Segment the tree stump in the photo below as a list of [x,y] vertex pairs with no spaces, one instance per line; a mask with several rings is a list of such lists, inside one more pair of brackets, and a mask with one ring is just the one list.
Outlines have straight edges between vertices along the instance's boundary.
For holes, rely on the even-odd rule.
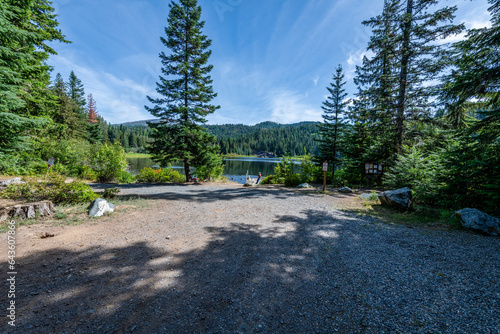
[[11,218],[32,219],[38,216],[51,216],[54,209],[54,204],[50,201],[40,201],[40,202],[20,204],[8,207],[0,207],[0,222],[3,222]]

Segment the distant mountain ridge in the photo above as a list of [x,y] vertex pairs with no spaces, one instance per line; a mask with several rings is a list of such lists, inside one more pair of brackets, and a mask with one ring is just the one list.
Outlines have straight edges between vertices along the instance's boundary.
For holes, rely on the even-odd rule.
[[[241,127],[247,127],[257,129],[269,129],[281,127],[293,126],[297,126],[305,124],[313,124],[318,122],[310,121],[299,122],[297,123],[283,124],[270,121],[265,121],[255,125],[233,124],[211,125],[207,125],[207,128],[224,127],[230,126]],[[148,120],[141,120],[137,121],[127,122],[116,124],[111,124],[114,126],[119,126],[121,125],[129,127],[138,126],[147,126],[147,122],[153,123],[157,123],[161,120],[157,119],[150,119]]]
[[[315,154],[318,152],[317,131],[317,126],[318,122],[302,122],[290,124],[282,124],[270,121],[266,121],[253,125],[235,124],[213,125],[205,125],[206,128],[209,133],[217,137],[217,143],[220,145],[222,154],[227,154],[256,155],[264,153],[270,156],[283,156],[284,154],[299,155],[304,154],[304,151]],[[147,122],[159,122],[159,119],[130,122],[114,125],[113,129],[128,132],[133,136],[126,142],[130,143],[134,143],[133,133],[138,132],[147,134],[150,130],[147,126]],[[124,144],[125,147],[133,147],[129,144]],[[116,137],[120,137],[117,133]]]

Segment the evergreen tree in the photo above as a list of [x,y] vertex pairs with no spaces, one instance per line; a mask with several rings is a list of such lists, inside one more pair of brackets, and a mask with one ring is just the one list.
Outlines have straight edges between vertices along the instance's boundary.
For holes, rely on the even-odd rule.
[[398,32],[397,16],[400,0],[389,0],[385,2],[382,14],[362,23],[372,28],[373,34],[370,39],[367,49],[373,53],[371,59],[365,56],[361,66],[357,66],[354,81],[358,88],[357,98],[354,102],[354,109],[348,115],[353,123],[358,122],[366,126],[352,127],[353,131],[359,130],[367,133],[372,139],[362,151],[360,146],[357,150],[364,157],[359,160],[374,161],[384,163],[395,154],[395,128],[393,121],[395,110],[395,97],[397,90],[397,70],[396,44]]
[[57,102],[51,115],[53,120],[56,124],[57,130],[57,138],[81,137],[84,133],[84,122],[79,112],[75,112],[75,103],[66,95],[66,85],[63,80],[62,76],[58,73],[56,76],[54,83],[51,89],[55,96]]
[[[474,29],[469,31],[466,39],[454,44],[453,53],[453,68],[450,75],[444,78],[443,92],[441,97],[446,106],[446,117],[453,128],[461,128],[466,127],[466,121],[473,122],[473,116],[486,117],[490,120],[500,121],[500,64],[498,60],[500,56],[500,0],[489,0],[492,26],[491,28]],[[500,131],[497,127],[497,136]]]
[[98,115],[96,103],[91,93],[90,95],[89,93],[87,101],[87,118],[88,138],[91,143],[98,143],[102,142],[103,138],[102,128],[101,128],[99,120],[99,115]]
[[16,115],[12,113],[0,112],[0,160],[7,159],[7,155],[15,155],[20,152],[25,152],[29,150],[31,146],[30,140],[29,139],[31,130],[42,127],[43,125],[47,124],[48,120],[43,118],[37,119],[32,119]]
[[459,33],[463,31],[464,26],[452,24],[456,7],[445,7],[434,12],[428,12],[429,7],[438,4],[438,0],[406,0],[406,7],[400,17],[401,30],[398,51],[399,60],[398,67],[399,74],[398,83],[398,92],[396,99],[395,129],[396,151],[400,154],[407,132],[407,121],[420,120],[430,117],[434,106],[429,102],[430,97],[436,95],[435,86],[429,85],[430,81],[435,79],[449,64],[447,51],[444,46],[438,44],[437,41]]
[[356,152],[362,156],[350,156],[351,166],[362,171],[362,162],[380,162],[390,166],[401,152],[404,144],[413,144],[419,139],[422,122],[430,121],[435,106],[431,98],[436,95],[436,87],[431,83],[450,65],[446,45],[439,45],[438,41],[463,30],[463,25],[451,24],[456,7],[446,7],[429,12],[430,7],[438,4],[438,0],[386,0],[382,14],[362,23],[374,29],[367,49],[374,54],[370,58],[365,57],[362,66],[357,68],[355,82],[358,87],[358,95],[348,116],[352,124],[350,138],[366,138],[366,140],[351,141],[351,146],[356,142],[356,147],[346,148],[348,156]]
[[157,92],[164,97],[156,99],[148,96],[148,100],[152,103],[154,107],[145,107],[151,114],[162,119],[159,123],[149,123],[153,131],[151,135],[154,140],[149,149],[155,160],[165,165],[174,160],[183,160],[187,182],[191,181],[190,165],[198,167],[210,161],[211,157],[219,149],[214,143],[215,138],[207,133],[202,124],[206,123],[205,117],[220,107],[209,104],[211,100],[217,96],[212,87],[212,80],[209,74],[213,67],[207,63],[211,54],[209,48],[212,42],[201,32],[205,22],[201,21],[201,9],[196,0],[179,0],[179,2],[171,1],[168,25],[165,30],[166,38],[161,37],[162,43],[169,49],[169,53],[161,52],[160,57],[163,65],[162,73],[157,84]]
[[347,103],[345,99],[347,95],[344,88],[345,84],[343,70],[340,64],[336,69],[336,73],[333,77],[333,81],[327,89],[329,93],[327,100],[323,102],[322,108],[324,112],[322,116],[324,121],[318,125],[320,134],[319,145],[319,157],[320,163],[324,161],[328,162],[332,169],[332,184],[334,183],[336,166],[338,165],[338,155],[341,148],[341,139],[345,130],[345,122],[343,116]]
[[24,44],[32,44],[41,37],[37,34],[22,29],[15,24],[16,12],[16,8],[10,5],[5,1],[0,1],[0,112],[9,112],[25,106],[25,102],[20,96],[21,90],[25,87],[25,83],[22,77],[22,72],[26,65],[25,64],[33,62],[34,58],[29,48],[18,46]]
[[16,113],[28,116],[49,116],[55,104],[52,94],[48,87],[50,83],[50,73],[51,68],[45,63],[49,56],[57,54],[52,47],[54,41],[69,43],[58,28],[57,16],[49,0],[36,0],[28,1],[6,0],[1,2],[6,5],[12,15],[8,15],[8,21],[15,27],[15,31],[22,31],[24,38],[14,39],[9,38],[1,43],[4,48],[16,51],[18,56],[21,52],[29,56],[22,57],[17,65],[17,71],[24,87],[19,91],[19,95],[24,101],[23,107],[17,109]]
[[71,71],[67,85],[67,95],[74,101],[76,105],[81,107],[82,109],[84,108],[86,104],[84,87],[82,82],[81,81],[75,74],[73,71]]

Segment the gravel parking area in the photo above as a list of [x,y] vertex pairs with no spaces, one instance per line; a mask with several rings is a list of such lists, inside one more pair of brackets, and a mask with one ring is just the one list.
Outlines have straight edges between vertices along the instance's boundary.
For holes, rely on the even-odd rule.
[[[443,231],[384,224],[374,219],[336,210],[335,202],[348,195],[327,196],[311,192],[298,192],[275,187],[244,188],[238,185],[120,185],[121,195],[137,194],[155,200],[152,208],[89,224],[51,228],[54,237],[41,240],[36,235],[37,227],[18,228],[17,328],[10,328],[4,316],[4,332],[35,333],[452,333],[500,333],[500,238],[487,237],[463,231]],[[7,306],[7,295],[0,295],[0,305]],[[0,250],[7,255],[5,234]],[[0,269],[6,273],[7,261],[2,260]]]

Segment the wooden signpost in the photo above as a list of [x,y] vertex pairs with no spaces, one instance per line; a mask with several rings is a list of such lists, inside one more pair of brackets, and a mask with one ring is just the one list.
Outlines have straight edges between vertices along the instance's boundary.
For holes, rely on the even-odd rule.
[[328,163],[326,162],[323,163],[324,178],[323,187],[323,191],[326,192],[326,177],[327,175]]
[[49,158],[47,163],[48,167],[47,170],[47,175],[50,168],[54,163],[55,159],[53,158]]

